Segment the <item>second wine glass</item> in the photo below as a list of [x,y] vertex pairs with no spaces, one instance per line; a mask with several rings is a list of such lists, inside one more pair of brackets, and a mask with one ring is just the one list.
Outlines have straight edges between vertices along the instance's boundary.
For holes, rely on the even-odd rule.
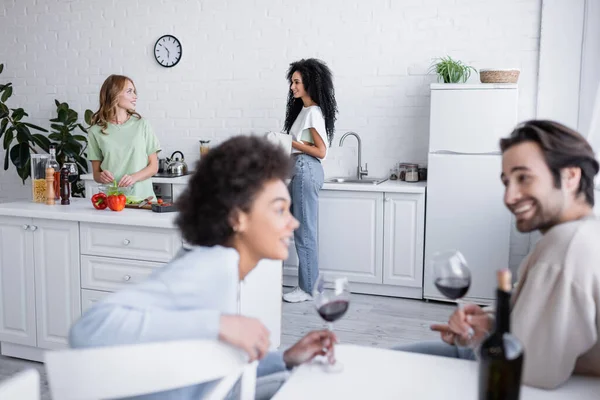
[[[471,273],[469,269],[465,258],[459,250],[449,250],[434,254],[430,262],[434,277],[434,283],[438,290],[446,297],[452,300],[456,300],[459,308],[463,308],[463,303],[459,300],[465,296],[469,289],[471,282]],[[471,340],[475,334],[472,327],[468,334],[469,338],[466,345],[471,348]],[[458,346],[464,346],[457,339],[454,343]]]
[[[313,298],[315,307],[321,318],[327,322],[329,331],[333,331],[333,322],[341,318],[347,311],[349,307],[350,295],[348,279],[344,277],[340,277],[330,274],[320,273],[313,289]],[[335,364],[327,364],[326,368],[328,372],[338,372],[342,370],[342,365],[336,361]]]

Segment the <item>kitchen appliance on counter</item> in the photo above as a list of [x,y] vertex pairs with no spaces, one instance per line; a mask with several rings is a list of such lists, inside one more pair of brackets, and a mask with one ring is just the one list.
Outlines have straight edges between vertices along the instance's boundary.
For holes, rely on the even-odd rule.
[[511,216],[503,203],[504,188],[500,180],[501,168],[501,155],[499,147],[499,139],[508,135],[517,123],[518,88],[516,84],[497,85],[485,84],[431,84],[431,95],[430,134],[427,177],[426,220],[424,275],[424,298],[448,301],[435,287],[429,262],[436,252],[454,249],[464,254],[472,273],[472,283],[465,299],[482,304],[490,303],[494,298],[496,283],[496,271],[507,267],[509,263]]
[[[154,177],[177,177],[184,176],[189,174],[187,163],[185,162],[183,153],[180,151],[174,151],[170,158],[163,159],[159,159],[159,166],[157,174],[154,175]],[[176,155],[180,155],[181,157],[175,158]]]

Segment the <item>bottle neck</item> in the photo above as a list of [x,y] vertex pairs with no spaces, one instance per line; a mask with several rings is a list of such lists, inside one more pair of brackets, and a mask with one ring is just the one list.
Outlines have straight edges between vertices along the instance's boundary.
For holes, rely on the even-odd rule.
[[51,148],[49,151],[50,157],[53,159],[57,158],[56,157],[56,152],[54,148]]
[[501,334],[510,332],[510,303],[511,293],[503,291],[504,290],[497,289],[496,293],[497,297],[496,312],[496,333]]

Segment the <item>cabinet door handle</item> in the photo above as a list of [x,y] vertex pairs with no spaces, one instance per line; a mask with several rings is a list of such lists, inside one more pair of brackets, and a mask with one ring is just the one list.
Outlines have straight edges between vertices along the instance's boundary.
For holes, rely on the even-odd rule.
[[37,226],[33,225],[31,225],[30,228],[33,232],[34,231],[37,229]]
[[123,245],[124,245],[126,246],[130,244],[130,240],[128,239],[124,239],[123,241]]
[[132,276],[126,275],[123,277],[124,282],[125,281],[130,281],[131,277]]
[[29,228],[29,225],[25,224],[23,224],[22,227],[25,231],[26,230]]

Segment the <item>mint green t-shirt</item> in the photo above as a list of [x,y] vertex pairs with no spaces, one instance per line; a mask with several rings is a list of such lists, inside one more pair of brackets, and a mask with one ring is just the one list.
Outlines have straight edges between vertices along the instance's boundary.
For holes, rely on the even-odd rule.
[[[88,129],[88,161],[101,161],[101,169],[110,171],[118,182],[126,174],[132,174],[139,171],[148,165],[148,157],[160,150],[159,142],[147,120],[131,116],[129,120],[120,125],[109,123],[106,129],[106,134],[102,133],[100,125],[94,125]],[[151,179],[134,183],[132,191],[128,196],[134,197],[141,200],[154,195]]]

